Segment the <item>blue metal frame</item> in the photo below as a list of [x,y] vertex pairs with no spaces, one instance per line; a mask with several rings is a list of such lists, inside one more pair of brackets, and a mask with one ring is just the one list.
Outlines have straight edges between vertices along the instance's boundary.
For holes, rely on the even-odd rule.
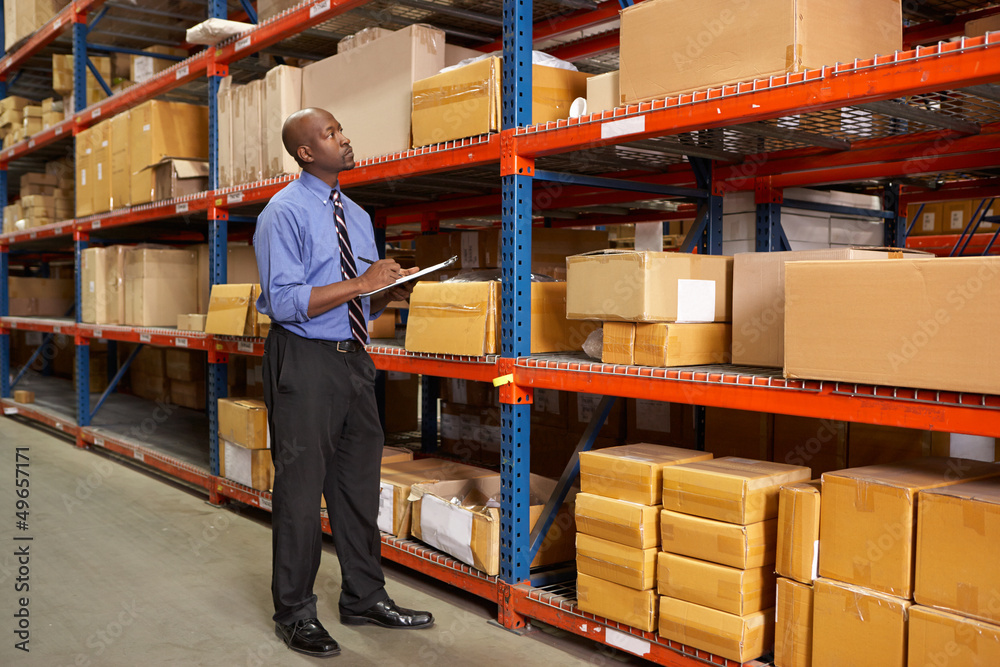
[[52,340],[55,335],[51,333],[47,333],[43,337],[41,342],[14,378],[10,383],[10,388],[13,389],[23,377],[34,363],[46,347]]
[[900,186],[896,183],[890,183],[883,188],[882,204],[885,220],[883,228],[883,246],[892,247],[902,248],[906,246],[907,229],[905,217],[900,210]]
[[791,250],[790,244],[781,224],[781,203],[758,203],[756,207],[755,251],[760,252],[785,251]]
[[86,75],[88,67],[87,48],[86,42],[88,27],[86,23],[73,23],[72,30],[73,62],[74,68],[74,111],[79,112],[86,108],[87,104],[86,85]]
[[926,204],[921,203],[918,208],[912,220],[910,220],[908,225],[906,228],[907,232],[907,236],[911,235],[913,228],[916,223],[921,217],[922,212]]
[[111,96],[113,93],[110,87],[104,79],[94,64],[92,60],[88,57],[86,61],[88,70],[93,74],[96,80],[102,88],[107,96]]
[[240,0],[242,6],[244,10],[247,14],[250,22],[255,24],[259,22],[257,13],[252,3],[248,0]]
[[722,229],[723,199],[721,195],[713,194],[713,163],[710,159],[688,156],[699,189],[708,193],[705,202],[699,206],[697,222],[692,233],[681,248],[682,252],[691,252],[696,242],[699,254],[722,255]]
[[117,371],[112,378],[93,409],[90,413],[89,421],[92,422],[97,413],[101,408],[107,399],[114,391],[136,357],[145,346],[144,344],[138,344],[124,363]]
[[887,210],[879,209],[867,209],[816,202],[811,202],[803,200],[784,199],[784,207],[789,208],[803,210],[809,210],[851,216],[864,217],[875,217],[887,219],[896,217],[895,213]]
[[180,56],[168,54],[164,54],[152,53],[138,49],[116,46],[88,43],[87,47],[89,51],[95,51],[103,53],[117,53],[154,58],[175,62],[179,62],[186,59],[186,56]]
[[597,177],[541,170],[535,170],[534,175],[535,180],[549,181],[628,191],[648,193],[672,197],[707,198],[709,194],[702,190],[663,185],[634,182],[620,179]]
[[[985,199],[981,200],[977,208],[956,244],[956,248],[953,248],[949,256],[955,256],[959,243],[961,246],[957,252],[958,257],[964,255],[966,249],[976,231],[984,220],[985,214],[993,204],[995,199],[991,198],[987,206]],[[983,217],[980,217],[982,213]]]

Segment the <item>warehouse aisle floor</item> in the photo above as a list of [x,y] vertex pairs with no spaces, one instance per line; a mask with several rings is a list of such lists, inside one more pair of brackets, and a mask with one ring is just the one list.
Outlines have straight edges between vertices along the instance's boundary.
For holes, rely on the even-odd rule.
[[[521,638],[487,623],[497,614],[493,604],[386,561],[387,591],[402,605],[434,611],[437,625],[427,631],[396,631],[372,627],[340,626],[336,611],[340,574],[332,544],[328,539],[316,587],[321,621],[342,646],[342,655],[323,661],[290,652],[274,637],[270,593],[270,528],[268,515],[254,508],[220,509],[208,505],[205,495],[99,453],[75,449],[67,440],[23,422],[0,417],[0,613],[3,619],[0,665],[76,665],[123,666],[185,665],[242,666],[327,664],[353,667],[488,666],[506,663],[527,666],[649,664],[552,628],[540,628]],[[15,529],[15,447],[29,447],[30,501],[27,532]],[[14,649],[13,621],[20,596],[29,598],[30,654]],[[15,547],[30,544],[29,592],[14,592],[17,575]],[[32,542],[14,542],[14,534],[33,536]]]

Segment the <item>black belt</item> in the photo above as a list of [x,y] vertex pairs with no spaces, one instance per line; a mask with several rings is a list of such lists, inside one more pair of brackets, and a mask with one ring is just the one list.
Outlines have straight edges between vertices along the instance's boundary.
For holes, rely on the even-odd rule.
[[338,352],[345,353],[353,353],[365,350],[365,345],[356,340],[334,341],[306,338],[298,335],[284,327],[272,321],[271,326],[271,331],[278,333],[294,335],[305,340],[333,348]]

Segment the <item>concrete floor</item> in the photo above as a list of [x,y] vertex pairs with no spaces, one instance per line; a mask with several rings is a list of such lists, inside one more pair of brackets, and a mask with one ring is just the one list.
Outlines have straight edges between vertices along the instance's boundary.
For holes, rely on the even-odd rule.
[[[490,666],[505,663],[522,666],[649,664],[550,627],[538,626],[525,636],[517,636],[487,623],[497,615],[495,605],[386,561],[388,593],[402,605],[433,611],[437,624],[427,631],[396,631],[377,628],[340,626],[335,609],[341,574],[329,539],[317,582],[320,620],[343,647],[341,656],[323,661],[292,653],[275,638],[271,620],[269,515],[254,508],[220,509],[207,504],[206,495],[100,453],[75,449],[68,441],[28,423],[0,417],[0,618],[0,665],[88,666],[127,666],[182,665],[243,666],[328,664],[356,667],[415,667],[421,665]],[[15,447],[28,447],[30,482],[28,531],[15,530]],[[30,653],[15,650],[14,617],[20,596],[29,597]],[[27,543],[30,549],[29,592],[14,591],[18,575],[15,549]],[[33,536],[32,542],[14,542],[15,534]]]

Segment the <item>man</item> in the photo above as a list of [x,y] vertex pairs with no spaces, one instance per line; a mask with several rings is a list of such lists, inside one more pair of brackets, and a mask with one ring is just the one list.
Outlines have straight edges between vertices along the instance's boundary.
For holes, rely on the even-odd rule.
[[262,289],[256,308],[273,320],[265,346],[263,373],[275,472],[272,501],[273,551],[272,591],[277,635],[294,651],[320,657],[336,655],[341,649],[319,622],[313,588],[322,550],[320,495],[325,495],[335,547],[342,570],[341,623],[349,624],[371,623],[390,628],[430,627],[432,614],[400,608],[386,594],[380,560],[380,540],[377,525],[380,461],[384,437],[378,418],[374,388],[376,368],[364,348],[368,320],[375,317],[389,301],[409,298],[409,290],[399,285],[366,298],[360,295],[385,287],[417,269],[404,270],[393,260],[365,261],[378,256],[369,215],[340,192],[339,174],[354,167],[353,150],[336,118],[322,109],[304,109],[289,116],[282,129],[283,144],[302,169],[301,177],[273,197],[259,217],[254,242]]

